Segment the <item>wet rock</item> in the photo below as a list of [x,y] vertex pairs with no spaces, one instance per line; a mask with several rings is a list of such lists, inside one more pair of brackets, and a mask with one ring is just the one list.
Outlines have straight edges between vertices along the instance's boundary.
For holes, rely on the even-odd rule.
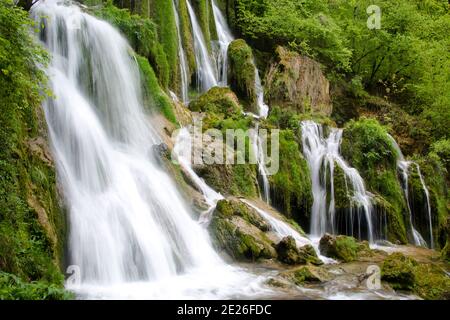
[[238,200],[221,200],[218,203],[210,224],[209,230],[216,248],[224,251],[233,258],[238,261],[255,261],[261,259],[266,259],[275,258],[277,255],[272,242],[262,230],[268,230],[268,226],[262,218],[250,208]]
[[290,236],[284,238],[277,244],[276,248],[279,260],[285,264],[294,265],[310,263],[318,265],[323,264],[317,256],[315,252],[313,247],[309,245],[299,248],[297,246],[294,238]]
[[266,83],[266,96],[270,105],[276,105],[291,109],[298,112],[309,112],[330,115],[332,111],[332,105],[330,95],[330,85],[322,71],[319,63],[307,57],[299,55],[298,53],[290,51],[283,47],[278,47],[276,51],[277,55],[276,60],[269,66],[265,81]]
[[414,285],[415,281],[414,267],[417,266],[417,262],[413,259],[406,256],[400,253],[393,253],[384,260],[382,267],[382,280],[389,282],[394,289],[407,290],[412,290]]
[[333,236],[329,234],[325,234],[320,240],[319,247],[320,253],[328,257],[340,260],[346,262],[350,262],[356,260],[358,256],[358,244],[356,240],[352,237],[344,236]]

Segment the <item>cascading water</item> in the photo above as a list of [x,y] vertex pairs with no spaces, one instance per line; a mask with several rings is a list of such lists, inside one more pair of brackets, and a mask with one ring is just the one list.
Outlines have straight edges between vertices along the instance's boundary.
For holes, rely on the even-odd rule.
[[315,250],[319,258],[325,263],[335,263],[335,260],[321,255],[318,246],[318,242],[313,242],[309,239],[301,234],[293,228],[287,223],[281,220],[276,218],[269,213],[259,208],[248,201],[243,199],[242,202],[243,202],[252,208],[269,224],[271,229],[276,235],[280,240],[290,235],[295,240],[298,247],[302,247],[306,245],[311,245]]
[[209,208],[204,212],[200,218],[199,223],[208,223],[210,219],[212,213],[216,207],[218,201],[225,198],[219,193],[215,191],[205,183],[205,181],[196,174],[192,167],[192,138],[188,128],[181,128],[177,135],[173,152],[178,162],[181,166],[189,175],[192,180],[202,193],[207,204]]
[[413,218],[413,211],[411,207],[409,192],[409,172],[411,165],[415,165],[426,197],[427,203],[427,211],[429,224],[430,240],[430,246],[432,249],[434,245],[431,212],[431,209],[429,199],[429,192],[424,182],[423,176],[422,176],[419,165],[411,161],[407,161],[404,156],[399,146],[395,140],[392,136],[388,134],[388,137],[391,141],[392,145],[396,151],[398,156],[397,162],[397,166],[401,176],[402,183],[402,187],[404,194],[409,216],[409,224],[411,228],[411,233],[414,244],[418,246],[423,246],[427,247],[427,243],[422,236],[419,231],[415,228]]
[[[53,56],[48,72],[55,98],[48,100],[44,107],[59,177],[63,188],[70,221],[69,252],[71,264],[78,266],[80,282],[69,287],[85,297],[158,298],[221,298],[239,295],[259,295],[266,291],[258,284],[263,280],[239,269],[225,265],[211,247],[206,231],[192,218],[174,184],[158,163],[152,150],[159,138],[148,124],[141,102],[139,71],[126,41],[113,27],[84,13],[75,5],[63,6],[54,1],[38,2],[31,13],[39,25],[45,25],[39,36]],[[243,281],[251,281],[249,289],[245,291],[240,287]]]
[[178,11],[178,0],[173,0],[174,15],[175,17],[177,31],[178,49],[178,53],[180,65],[181,91],[180,89],[181,94],[181,98],[183,103],[188,103],[188,98],[189,78],[188,65],[185,51],[183,45],[181,36],[180,19]]
[[228,75],[228,48],[230,44],[234,39],[234,38],[229,28],[225,18],[220,10],[214,0],[212,0],[212,5],[216,28],[218,36],[218,40],[216,44],[216,48],[215,57],[218,73],[217,79],[219,79],[219,85],[224,86],[228,85],[227,73]]
[[[374,233],[372,211],[372,196],[366,191],[363,179],[355,168],[351,168],[345,161],[339,153],[342,136],[342,130],[332,128],[328,138],[325,139],[322,126],[312,121],[304,121],[301,123],[303,151],[311,172],[311,176],[313,197],[313,203],[311,217],[311,228],[310,232],[313,237],[320,237],[327,232],[335,233],[344,233],[360,238],[367,238],[371,244],[374,240]],[[334,170],[336,164],[343,172],[346,180],[346,184],[351,187],[346,191],[351,199],[350,209],[341,218],[343,221],[344,227],[337,218],[335,207],[334,184]],[[329,179],[329,185],[327,185],[327,174]]]
[[195,56],[197,68],[197,83],[198,91],[202,93],[207,91],[213,87],[218,85],[218,81],[216,77],[216,72],[210,57],[203,34],[199,24],[195,13],[190,3],[190,1],[186,0],[187,7],[190,18],[194,40],[194,46]]
[[263,148],[262,138],[259,134],[259,123],[256,123],[255,129],[250,132],[250,141],[252,145],[252,150],[256,157],[258,167],[259,175],[262,185],[262,197],[265,202],[270,203],[270,186],[267,173],[265,160],[265,156]]

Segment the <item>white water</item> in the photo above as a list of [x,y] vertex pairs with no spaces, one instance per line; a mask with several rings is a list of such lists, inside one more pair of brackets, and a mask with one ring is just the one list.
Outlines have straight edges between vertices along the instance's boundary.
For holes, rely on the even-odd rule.
[[264,102],[264,89],[262,85],[259,73],[259,71],[256,67],[256,62],[255,65],[255,90],[257,98],[257,103],[259,114],[260,117],[265,119],[268,115],[269,110],[269,106]]
[[279,240],[281,240],[286,237],[291,236],[295,240],[298,247],[302,247],[306,245],[311,245],[314,249],[320,259],[325,263],[335,263],[335,260],[321,255],[318,246],[320,242],[314,242],[302,235],[287,223],[277,218],[263,210],[254,205],[245,199],[240,200],[257,211],[260,215],[270,226],[271,230],[275,233]]
[[214,0],[212,0],[213,14],[214,14],[215,24],[218,36],[218,40],[216,44],[216,49],[215,58],[217,67],[219,83],[220,86],[228,86],[228,80],[227,76],[228,72],[228,48],[230,44],[234,39],[234,38],[229,28],[225,18],[220,10],[216,4]]
[[[334,166],[336,165],[340,167],[345,175],[346,182],[349,187],[347,190],[352,200],[352,206],[355,206],[345,216],[346,233],[354,236],[359,239],[363,238],[361,225],[364,221],[367,235],[367,240],[372,244],[374,237],[372,223],[372,196],[366,191],[363,179],[355,168],[351,168],[342,157],[339,152],[342,136],[342,130],[338,129],[332,128],[328,138],[324,138],[323,127],[312,121],[304,121],[301,123],[302,135],[303,152],[310,168],[313,194],[313,203],[311,215],[311,230],[310,232],[312,237],[320,237],[327,232],[334,234],[340,231],[336,219],[334,196]],[[331,184],[327,187],[327,174]],[[331,200],[327,201],[327,196]]]
[[205,201],[209,208],[204,212],[200,218],[200,223],[208,223],[210,219],[212,213],[216,207],[218,201],[225,198],[219,193],[215,191],[205,183],[205,181],[196,174],[192,167],[192,138],[188,128],[182,128],[177,135],[173,152],[177,160],[180,165],[189,175],[192,180],[195,184],[200,190],[204,197]]
[[[79,267],[79,282],[67,286],[85,298],[221,298],[235,296],[260,296],[268,292],[260,284],[263,279],[234,267],[225,265],[212,248],[207,233],[192,217],[171,179],[159,166],[151,148],[160,141],[147,122],[141,102],[139,71],[126,41],[113,27],[84,13],[76,5],[63,6],[54,1],[38,2],[31,13],[38,23],[45,16],[45,44],[52,55],[51,65],[48,70],[55,98],[48,101],[44,107],[59,177],[63,189],[70,222],[69,251],[70,263]],[[243,288],[242,283],[248,283],[249,287]],[[93,88],[86,87],[86,82],[91,84]]]
[[181,36],[180,21],[178,10],[178,0],[173,0],[174,15],[175,17],[177,31],[178,47],[178,53],[180,66],[181,88],[181,99],[183,103],[188,103],[188,98],[189,78],[188,65],[185,51],[183,45]]
[[207,91],[213,87],[218,85],[218,81],[216,77],[216,72],[210,57],[202,31],[199,24],[195,13],[190,3],[190,1],[186,0],[189,15],[192,27],[192,31],[194,39],[194,47],[197,69],[197,81],[198,91],[202,93]]
[[411,233],[414,241],[414,245],[427,247],[427,243],[422,236],[419,231],[415,228],[413,220],[413,212],[411,208],[410,202],[409,189],[409,169],[413,163],[416,167],[427,201],[427,209],[429,225],[430,237],[430,245],[433,249],[433,236],[431,214],[431,209],[429,199],[429,193],[422,176],[419,165],[411,161],[406,161],[406,160],[398,144],[392,136],[388,133],[388,137],[391,141],[393,146],[397,153],[398,157],[397,162],[397,166],[402,178],[402,187],[407,205],[409,217],[409,223],[411,227]]
[[262,198],[265,202],[270,203],[270,186],[267,173],[265,159],[265,154],[263,148],[263,144],[261,136],[259,134],[259,123],[256,123],[255,129],[250,131],[250,141],[252,146],[252,150],[255,155],[257,162],[258,167],[259,175],[262,181]]

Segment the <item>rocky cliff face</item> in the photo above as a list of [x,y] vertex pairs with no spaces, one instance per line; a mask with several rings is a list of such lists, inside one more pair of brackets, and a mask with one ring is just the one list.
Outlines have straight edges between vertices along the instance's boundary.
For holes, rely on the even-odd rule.
[[269,66],[265,77],[266,97],[270,105],[276,105],[286,107],[302,113],[310,112],[329,116],[332,112],[332,105],[330,95],[330,86],[329,82],[322,71],[321,66],[318,62],[294,52],[292,52],[283,47],[278,47],[276,51],[276,56],[273,62]]

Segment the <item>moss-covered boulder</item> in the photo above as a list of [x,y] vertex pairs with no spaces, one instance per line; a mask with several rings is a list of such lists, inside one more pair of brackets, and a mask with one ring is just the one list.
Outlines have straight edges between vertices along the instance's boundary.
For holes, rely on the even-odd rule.
[[318,113],[326,115],[330,115],[332,111],[332,105],[330,95],[330,85],[322,71],[319,63],[309,58],[279,46],[276,50],[276,55],[274,60],[270,65],[266,74],[265,82],[266,98],[270,105],[279,105],[293,110],[300,113]]
[[229,63],[228,76],[229,82],[232,89],[245,104],[246,106],[246,110],[257,114],[257,107],[256,102],[257,102],[255,82],[256,68],[254,63],[252,50],[244,40],[239,39],[232,42],[229,47],[228,52]]
[[228,165],[224,164],[215,164],[211,165],[196,166],[195,170],[198,175],[204,179],[207,184],[215,190],[225,195],[237,196],[254,197],[258,195],[257,169],[255,165],[245,164]]
[[417,262],[411,258],[407,257],[400,253],[393,253],[384,260],[381,270],[382,274],[382,280],[389,282],[394,289],[407,290],[412,290],[414,285],[415,281],[414,267],[417,266]]
[[309,214],[313,199],[312,195],[310,174],[308,165],[302,154],[294,133],[292,130],[281,130],[279,137],[279,169],[277,173],[269,177],[271,189],[271,198],[272,204],[286,216],[299,222],[302,227],[307,226],[309,221]]
[[284,277],[290,280],[297,285],[303,285],[306,283],[319,283],[323,281],[323,280],[320,276],[316,270],[308,266],[304,266],[297,269],[293,271],[283,274]]
[[398,241],[402,243],[406,243],[408,238],[406,232],[408,225],[404,215],[407,211],[407,207],[403,191],[398,178],[397,167],[397,153],[387,132],[386,128],[380,125],[377,120],[365,118],[355,121],[350,121],[346,126],[343,135],[341,148],[341,152],[344,157],[351,165],[357,169],[365,181],[367,189],[378,197],[376,204],[375,211],[377,221],[382,221],[386,214],[387,224],[385,234],[380,236],[387,236],[390,241]]
[[217,114],[223,114],[228,116],[235,115],[242,115],[242,108],[236,95],[229,88],[215,87],[199,97],[195,100],[190,103],[189,108],[194,112],[205,112]]
[[238,200],[221,200],[218,203],[213,215],[209,228],[215,247],[219,250],[223,250],[234,259],[238,261],[255,261],[261,259],[266,259],[275,258],[277,254],[273,246],[273,242],[267,237],[263,230],[267,230],[268,228],[266,223],[254,210]]
[[298,248],[295,240],[292,236],[287,236],[280,241],[276,246],[276,250],[278,255],[278,260],[286,264],[291,265],[305,264],[309,263],[317,265],[320,265],[324,263],[317,257],[313,247],[309,245],[299,248]]
[[328,257],[337,259],[346,262],[350,262],[356,260],[358,256],[358,251],[359,247],[357,241],[353,237],[343,236],[333,236],[329,234],[325,234],[320,240],[319,247],[320,253]]

